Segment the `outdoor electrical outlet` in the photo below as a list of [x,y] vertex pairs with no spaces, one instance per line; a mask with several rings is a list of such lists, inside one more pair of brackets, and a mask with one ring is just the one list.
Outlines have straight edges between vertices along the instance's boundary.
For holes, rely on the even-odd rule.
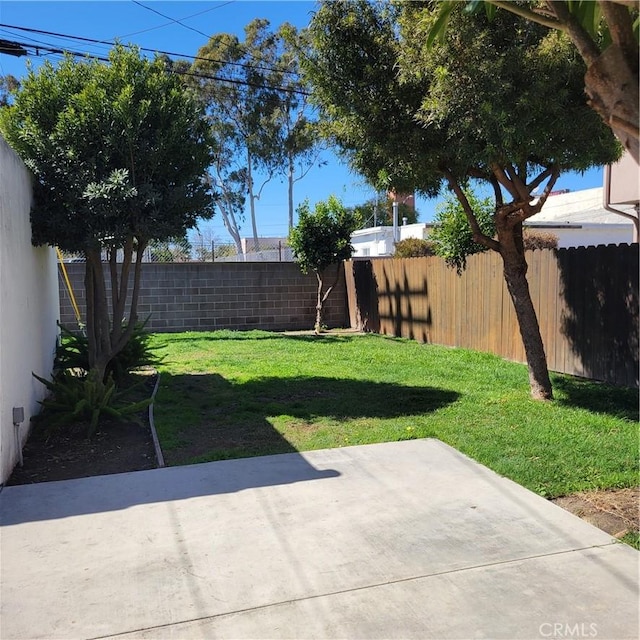
[[13,421],[14,425],[18,425],[24,421],[24,408],[22,407],[14,407],[13,410]]

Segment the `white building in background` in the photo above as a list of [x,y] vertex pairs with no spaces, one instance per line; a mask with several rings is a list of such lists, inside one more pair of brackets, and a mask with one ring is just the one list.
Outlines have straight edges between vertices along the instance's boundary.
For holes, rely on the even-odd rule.
[[[393,226],[379,226],[368,228],[360,229],[354,232],[351,237],[351,243],[354,248],[353,257],[375,257],[392,256],[394,252]],[[427,239],[431,230],[433,227],[433,223],[417,223],[413,224],[409,224],[398,227],[399,240],[403,240],[409,238]]]
[[[615,244],[630,244],[638,241],[638,230],[631,217],[637,222],[640,199],[640,169],[637,162],[626,152],[617,163],[605,167],[603,187],[572,192],[566,191],[551,195],[539,213],[525,221],[525,227],[558,236],[558,248]],[[373,257],[392,256],[394,252],[394,228],[390,226],[379,226],[357,230],[351,235],[354,257]],[[397,241],[409,238],[427,239],[433,227],[432,222],[399,226]],[[413,196],[398,196],[390,194],[394,198],[413,206]],[[408,197],[412,200],[401,200]]]
[[[559,248],[583,246],[634,243],[634,225],[631,219],[607,210],[604,205],[604,189],[600,187],[591,189],[557,194],[549,197],[541,212],[525,221],[525,227],[557,236]],[[355,231],[351,237],[355,257],[377,257],[392,256],[394,252],[393,226],[379,226]],[[399,240],[410,238],[428,239],[433,223],[418,223],[398,227]],[[633,207],[616,205],[616,208],[633,211]]]
[[550,196],[539,213],[525,221],[526,228],[550,233],[558,237],[558,248],[584,246],[632,243],[634,236],[634,224],[630,219],[605,209],[603,187],[578,191],[568,192]]

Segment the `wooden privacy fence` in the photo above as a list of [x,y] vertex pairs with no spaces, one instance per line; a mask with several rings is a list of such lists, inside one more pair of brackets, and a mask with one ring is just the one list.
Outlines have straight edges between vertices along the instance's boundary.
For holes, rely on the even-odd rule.
[[[495,253],[489,252],[470,257],[466,271],[460,277],[438,257],[425,258],[356,260],[348,261],[345,268],[351,327],[358,329],[431,343],[461,347],[494,353],[510,360],[525,362],[525,355],[513,306],[503,279],[501,257]],[[550,369],[556,371],[626,386],[638,386],[638,244],[533,251],[527,253],[529,286],[538,317]]]

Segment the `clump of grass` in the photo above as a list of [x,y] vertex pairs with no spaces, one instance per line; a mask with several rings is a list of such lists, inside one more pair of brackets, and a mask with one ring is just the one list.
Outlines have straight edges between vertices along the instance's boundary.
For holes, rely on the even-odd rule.
[[639,551],[640,551],[640,532],[630,531],[623,536],[620,541],[630,546]]

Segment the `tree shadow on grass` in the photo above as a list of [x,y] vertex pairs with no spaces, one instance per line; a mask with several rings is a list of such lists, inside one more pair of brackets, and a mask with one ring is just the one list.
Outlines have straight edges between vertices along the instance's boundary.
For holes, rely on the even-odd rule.
[[[454,391],[424,387],[412,387],[386,383],[322,377],[264,378],[234,384],[217,374],[195,375],[163,375],[156,405],[156,421],[167,464],[177,464],[293,452],[298,450],[269,422],[269,416],[285,416],[291,427],[303,440],[318,429],[326,428],[327,420],[337,428],[341,421],[360,419],[390,419],[433,412],[455,401],[460,395]],[[317,427],[321,418],[324,426]]]
[[638,397],[638,390],[634,389],[609,385],[584,379],[566,376],[554,376],[553,386],[557,393],[557,402],[563,405],[586,409],[592,412],[609,415],[616,418],[637,422],[639,418]]

